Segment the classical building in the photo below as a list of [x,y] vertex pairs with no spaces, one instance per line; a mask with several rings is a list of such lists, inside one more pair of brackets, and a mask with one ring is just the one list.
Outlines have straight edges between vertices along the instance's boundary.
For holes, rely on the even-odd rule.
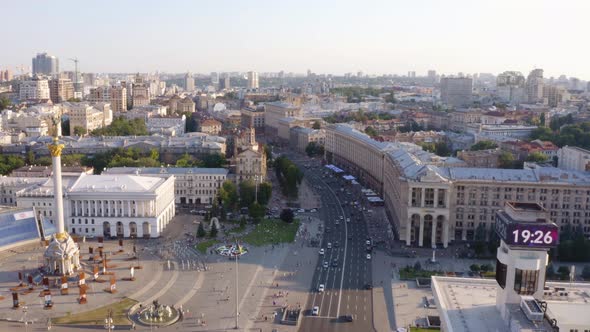
[[74,97],[74,85],[70,79],[57,78],[49,80],[49,84],[50,98],[52,102],[56,104],[64,102],[69,100]]
[[279,120],[286,117],[300,117],[302,114],[301,108],[292,105],[284,102],[271,102],[265,104],[264,119],[265,129],[267,134],[275,137],[278,133],[279,124]]
[[206,119],[200,122],[200,132],[201,132],[212,135],[217,135],[221,132],[222,124],[222,123],[214,119]]
[[111,124],[113,119],[111,108],[109,103],[101,103],[91,104],[82,102],[78,103],[70,103],[68,102],[63,105],[69,117],[70,123],[70,135],[75,136],[76,128],[82,128],[82,135],[86,135],[93,130],[98,128],[102,128]]
[[167,136],[182,136],[185,132],[186,118],[185,114],[181,116],[153,116],[148,118],[146,122],[147,131],[151,134],[161,134]]
[[130,174],[166,178],[173,176],[175,180],[175,202],[182,205],[205,204],[212,204],[217,196],[222,184],[227,178],[228,170],[223,168],[182,168],[178,167],[156,168],[144,168],[116,167],[105,170],[104,174],[108,174],[112,175],[121,174]]
[[164,178],[129,175],[90,175],[82,174],[67,191],[66,210],[68,229],[74,234],[84,235],[130,237],[158,237],[175,215],[174,192],[174,177]]
[[245,180],[252,180],[261,182],[266,179],[266,173],[267,169],[265,152],[260,149],[257,151],[251,148],[249,148],[239,153],[234,157],[235,161],[235,170],[236,182],[240,183]]
[[313,142],[320,146],[324,146],[326,137],[325,130],[321,129],[313,129],[301,127],[297,127],[291,128],[290,132],[290,136],[289,143],[291,148],[300,152],[304,154],[309,143]]
[[570,225],[579,228],[586,236],[590,236],[590,173],[564,170],[550,167],[534,167],[530,169],[497,169],[464,167],[465,163],[449,157],[445,158],[428,153],[410,143],[388,143],[378,142],[346,125],[333,125],[326,128],[326,159],[357,177],[360,182],[383,195],[387,214],[400,239],[408,245],[429,246],[441,245],[446,247],[450,241],[474,240],[476,228],[482,227],[489,236],[496,211],[507,201],[539,203],[548,210],[551,220],[562,228]]
[[258,130],[264,130],[265,124],[265,116],[264,107],[257,108],[251,107],[246,107],[241,110],[241,126],[249,128],[255,128]]
[[151,100],[150,93],[150,89],[149,84],[144,81],[144,78],[137,74],[134,82],[132,86],[132,103],[133,107],[149,105]]
[[190,112],[191,113],[195,112],[195,104],[189,96],[182,98],[177,95],[173,95],[168,101],[168,112],[169,114]]
[[559,150],[557,154],[558,158],[558,168],[566,170],[573,170],[585,172],[590,172],[590,151],[577,147],[564,146]]
[[499,165],[499,157],[502,152],[499,148],[494,148],[496,149],[491,149],[475,151],[465,150],[457,152],[457,158],[458,158],[466,162],[467,166],[471,167],[482,168],[497,168]]

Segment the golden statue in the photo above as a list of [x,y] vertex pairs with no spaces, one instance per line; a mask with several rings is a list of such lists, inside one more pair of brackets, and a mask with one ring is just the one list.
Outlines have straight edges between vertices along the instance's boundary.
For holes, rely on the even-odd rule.
[[53,139],[53,143],[49,144],[48,143],[48,148],[52,157],[56,157],[61,156],[62,151],[65,146],[63,144],[59,144],[59,137],[61,134],[61,120],[59,116],[55,116],[51,118],[52,123],[55,129],[54,132]]

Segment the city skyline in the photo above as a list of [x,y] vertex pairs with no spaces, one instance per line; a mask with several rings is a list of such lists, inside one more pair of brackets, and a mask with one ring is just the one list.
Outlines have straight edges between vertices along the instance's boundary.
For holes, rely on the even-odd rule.
[[[354,2],[316,2],[279,3],[261,1],[245,4],[225,1],[207,4],[177,1],[172,3],[149,2],[143,7],[131,2],[117,5],[118,11],[112,11],[108,2],[86,5],[83,12],[78,11],[75,2],[67,1],[41,6],[29,1],[5,4],[6,22],[10,26],[21,26],[19,33],[10,35],[0,66],[14,70],[17,66],[31,67],[31,57],[45,51],[61,59],[62,70],[73,70],[73,63],[67,58],[79,57],[81,72],[192,72],[197,73],[241,71],[305,73],[310,68],[312,72],[340,74],[361,71],[367,74],[404,74],[412,70],[423,76],[431,68],[442,74],[487,72],[497,74],[507,70],[516,70],[525,74],[534,68],[544,68],[546,77],[564,75],[590,80],[590,66],[583,66],[589,47],[578,40],[576,31],[583,31],[584,14],[590,10],[590,3],[575,0],[557,3],[532,1],[480,3],[456,0],[449,2],[420,1],[412,3],[372,1],[359,8]],[[41,22],[49,17],[61,17],[40,33],[36,25],[22,25],[23,20]],[[172,11],[175,15],[161,15]],[[58,39],[50,36],[67,36]]]

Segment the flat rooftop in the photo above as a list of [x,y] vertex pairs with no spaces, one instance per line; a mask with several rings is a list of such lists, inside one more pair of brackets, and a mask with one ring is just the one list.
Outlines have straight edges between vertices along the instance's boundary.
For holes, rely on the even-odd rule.
[[[508,331],[508,322],[504,321],[496,307],[496,292],[497,282],[493,279],[446,277],[432,277],[432,289],[439,311],[442,325],[447,324],[447,332],[489,331]],[[544,300],[548,306],[547,316],[556,319],[559,325],[571,325],[590,326],[590,284],[547,282]],[[508,307],[511,313],[512,319],[518,323],[522,330],[533,329],[552,331],[547,321],[536,324],[528,320],[517,304]],[[567,292],[568,296],[560,296],[559,293]],[[565,288],[558,293],[554,288]]]

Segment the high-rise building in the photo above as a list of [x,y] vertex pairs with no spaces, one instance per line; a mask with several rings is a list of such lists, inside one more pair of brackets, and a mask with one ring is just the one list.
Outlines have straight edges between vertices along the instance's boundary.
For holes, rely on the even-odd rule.
[[113,86],[109,89],[109,93],[111,108],[113,112],[127,112],[127,92],[125,87],[121,86]]
[[82,73],[83,81],[83,85],[86,86],[95,86],[96,76],[94,73],[84,73],[83,75]]
[[414,71],[408,71],[408,77],[411,78],[415,78],[416,76],[416,72]]
[[30,100],[39,100],[50,99],[49,84],[47,80],[35,78],[36,79],[21,82],[19,90],[19,98],[21,101]]
[[508,103],[515,104],[527,101],[527,98],[525,92],[525,79],[523,75],[519,72],[513,71],[507,71],[499,74],[496,80],[497,90],[498,97],[503,101]]
[[436,82],[436,71],[434,70],[428,70],[428,71],[427,75],[429,80],[432,82]]
[[58,78],[54,78],[49,81],[50,98],[53,103],[61,103],[67,101],[72,98],[74,98],[74,85],[70,79]]
[[195,82],[193,77],[191,73],[190,72],[187,72],[186,76],[185,74],[185,90],[188,91],[194,91],[195,89]]
[[472,92],[473,82],[472,78],[460,77],[445,77],[441,79],[441,84],[440,88],[441,92],[441,100],[443,104],[453,107],[467,107],[471,105],[472,101]]
[[46,53],[38,53],[35,58],[32,59],[33,74],[56,75],[59,73],[59,60],[55,56],[51,56]]
[[13,77],[12,74],[12,73],[9,69],[3,70],[5,71],[0,70],[0,82],[2,82],[11,81]]
[[537,102],[541,102],[543,98],[543,69],[533,69],[529,74],[527,78],[526,85],[526,89],[527,101],[535,103]]
[[223,78],[220,80],[219,85],[219,90],[229,90],[231,87],[230,82],[230,78],[229,74],[225,74]]
[[552,86],[548,85],[543,87],[543,100],[548,106],[552,107],[556,107],[560,104],[564,103],[569,100],[569,94],[566,89],[560,86]]
[[249,71],[247,74],[248,81],[247,84],[247,88],[251,90],[260,88],[259,87],[259,84],[258,73],[254,71]]
[[150,97],[149,86],[145,83],[144,78],[137,74],[135,80],[133,84],[133,90],[132,94],[133,98],[132,103],[133,107],[144,106],[150,104]]
[[219,84],[219,80],[220,78],[218,73],[216,72],[211,72],[210,76],[211,84],[215,84],[213,85]]

